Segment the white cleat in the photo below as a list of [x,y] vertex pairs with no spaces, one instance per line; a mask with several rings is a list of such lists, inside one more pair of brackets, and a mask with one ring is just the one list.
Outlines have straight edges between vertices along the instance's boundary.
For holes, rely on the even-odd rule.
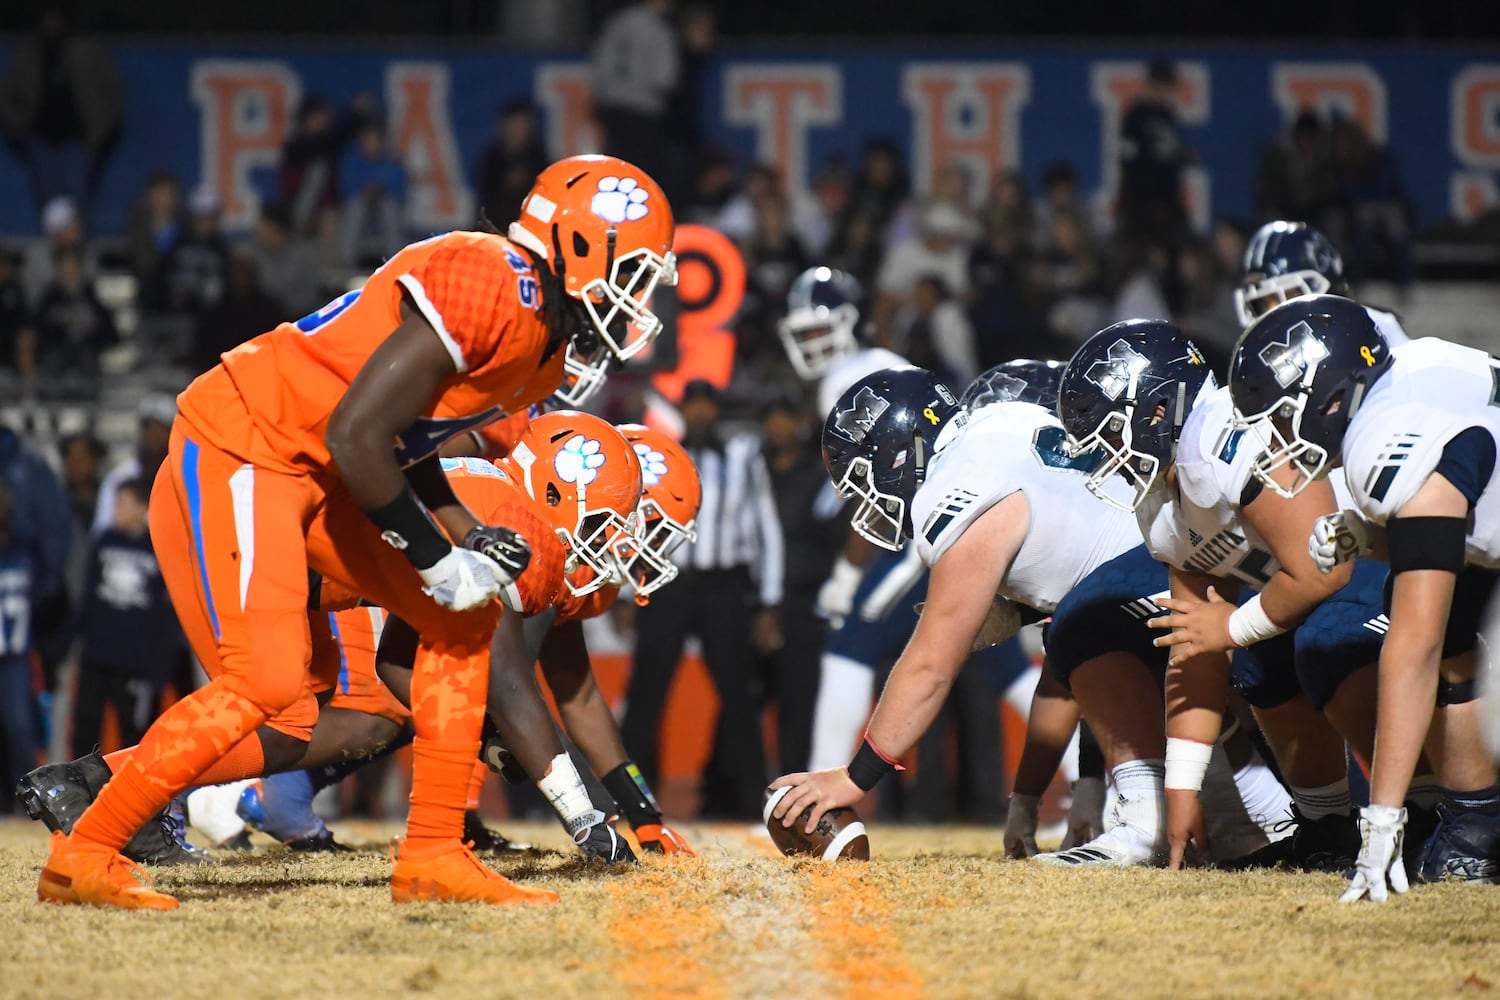
[[1165,845],[1144,832],[1128,824],[1115,827],[1085,844],[1054,852],[1039,854],[1032,860],[1045,864],[1061,867],[1118,867],[1159,866],[1166,863],[1168,855]]
[[252,779],[225,784],[200,787],[189,793],[186,799],[187,820],[190,826],[204,836],[212,847],[222,847],[246,831],[247,826],[236,810],[242,789],[252,783]]

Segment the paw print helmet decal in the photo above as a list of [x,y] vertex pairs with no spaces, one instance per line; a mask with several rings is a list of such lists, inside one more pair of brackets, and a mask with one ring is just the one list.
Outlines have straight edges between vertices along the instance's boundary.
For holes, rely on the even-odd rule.
[[622,539],[616,547],[616,556],[628,579],[636,589],[636,603],[645,604],[651,595],[675,579],[678,569],[669,558],[682,543],[696,540],[695,520],[702,500],[698,473],[691,459],[680,444],[660,432],[641,425],[626,424],[618,427],[641,461],[643,493],[638,512],[636,536],[632,539]]
[[636,513],[642,494],[641,464],[635,450],[612,425],[598,417],[572,410],[558,410],[535,417],[500,466],[518,481],[543,510],[567,548],[569,556],[565,581],[573,594],[582,596],[626,580],[617,549],[629,550],[636,533]]
[[674,228],[672,209],[658,184],[643,171],[616,157],[589,155],[561,159],[542,171],[522,204],[519,218],[509,226],[508,237],[543,257],[561,280],[568,294],[580,302],[589,317],[591,342],[569,345],[564,390],[571,405],[581,405],[599,386],[611,362],[623,363],[643,351],[661,330],[662,322],[650,309],[650,299],[657,286],[676,284],[675,259],[671,251]]

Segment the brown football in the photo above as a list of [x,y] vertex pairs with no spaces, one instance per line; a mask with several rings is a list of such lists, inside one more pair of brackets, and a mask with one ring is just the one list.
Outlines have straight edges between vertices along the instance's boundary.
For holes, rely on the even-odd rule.
[[810,856],[828,860],[845,859],[868,860],[870,856],[869,841],[864,824],[852,808],[839,808],[831,810],[822,817],[811,835],[803,833],[811,810],[806,808],[790,828],[772,815],[780,800],[790,789],[767,790],[763,812],[763,818],[773,841],[783,854],[790,857]]

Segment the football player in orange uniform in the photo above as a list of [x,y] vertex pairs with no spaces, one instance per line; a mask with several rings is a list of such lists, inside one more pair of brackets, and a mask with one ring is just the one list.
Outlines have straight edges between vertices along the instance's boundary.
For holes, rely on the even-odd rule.
[[228,753],[239,759],[243,776],[293,765],[304,756],[311,728],[306,615],[309,568],[408,620],[423,638],[413,676],[414,785],[406,838],[392,876],[392,899],[480,900],[497,903],[553,901],[556,895],[520,889],[484,867],[461,842],[465,786],[479,745],[488,672],[478,665],[495,630],[496,602],[527,565],[527,538],[503,526],[485,527],[453,496],[435,453],[444,440],[539,401],[557,389],[569,351],[587,367],[625,360],[644,349],[661,325],[646,303],[657,284],[674,282],[671,210],[655,181],[627,163],[602,156],[560,160],[541,174],[507,235],[454,232],[403,249],[373,275],[364,288],[235,349],[179,396],[179,412],[151,504],[152,539],[179,618],[204,622],[214,641],[194,648],[214,680],[167,710],[71,831],[54,835],[37,890],[42,901],[159,909],[174,909],[177,901],[142,884],[119,850],[146,819]]

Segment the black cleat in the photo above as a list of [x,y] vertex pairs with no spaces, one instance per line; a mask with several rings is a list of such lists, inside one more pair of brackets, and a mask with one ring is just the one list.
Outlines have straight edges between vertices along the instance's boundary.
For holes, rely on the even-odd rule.
[[1470,811],[1455,812],[1441,802],[1437,807],[1438,822],[1436,828],[1423,846],[1419,864],[1412,881],[1436,882],[1448,879],[1472,883],[1500,884],[1500,816],[1489,816]]
[[285,846],[292,851],[302,853],[353,853],[354,849],[337,841],[329,829],[325,827],[318,832],[286,841]]
[[472,848],[476,853],[498,855],[529,852],[533,849],[533,845],[525,842],[512,841],[501,834],[486,827],[478,812],[474,810],[466,810],[464,818],[464,826],[463,839],[472,844]]
[[127,858],[140,864],[159,866],[198,866],[211,864],[212,860],[208,853],[189,844],[185,838],[185,827],[181,818],[181,810],[169,805],[141,827],[120,852]]
[[1292,821],[1297,825],[1292,836],[1281,839],[1243,857],[1216,866],[1230,870],[1278,867],[1307,872],[1345,872],[1353,866],[1360,850],[1361,841],[1355,814],[1327,816],[1311,821],[1302,817],[1294,805],[1292,809]]
[[113,775],[101,754],[91,753],[74,761],[45,765],[32,770],[19,779],[16,789],[16,798],[31,819],[42,821],[51,832],[70,833],[74,824]]
[[1406,804],[1408,816],[1403,839],[1403,858],[1410,880],[1414,882],[1420,881],[1419,872],[1425,847],[1437,828],[1439,820],[1437,809],[1433,807],[1422,807],[1413,805],[1409,800]]

